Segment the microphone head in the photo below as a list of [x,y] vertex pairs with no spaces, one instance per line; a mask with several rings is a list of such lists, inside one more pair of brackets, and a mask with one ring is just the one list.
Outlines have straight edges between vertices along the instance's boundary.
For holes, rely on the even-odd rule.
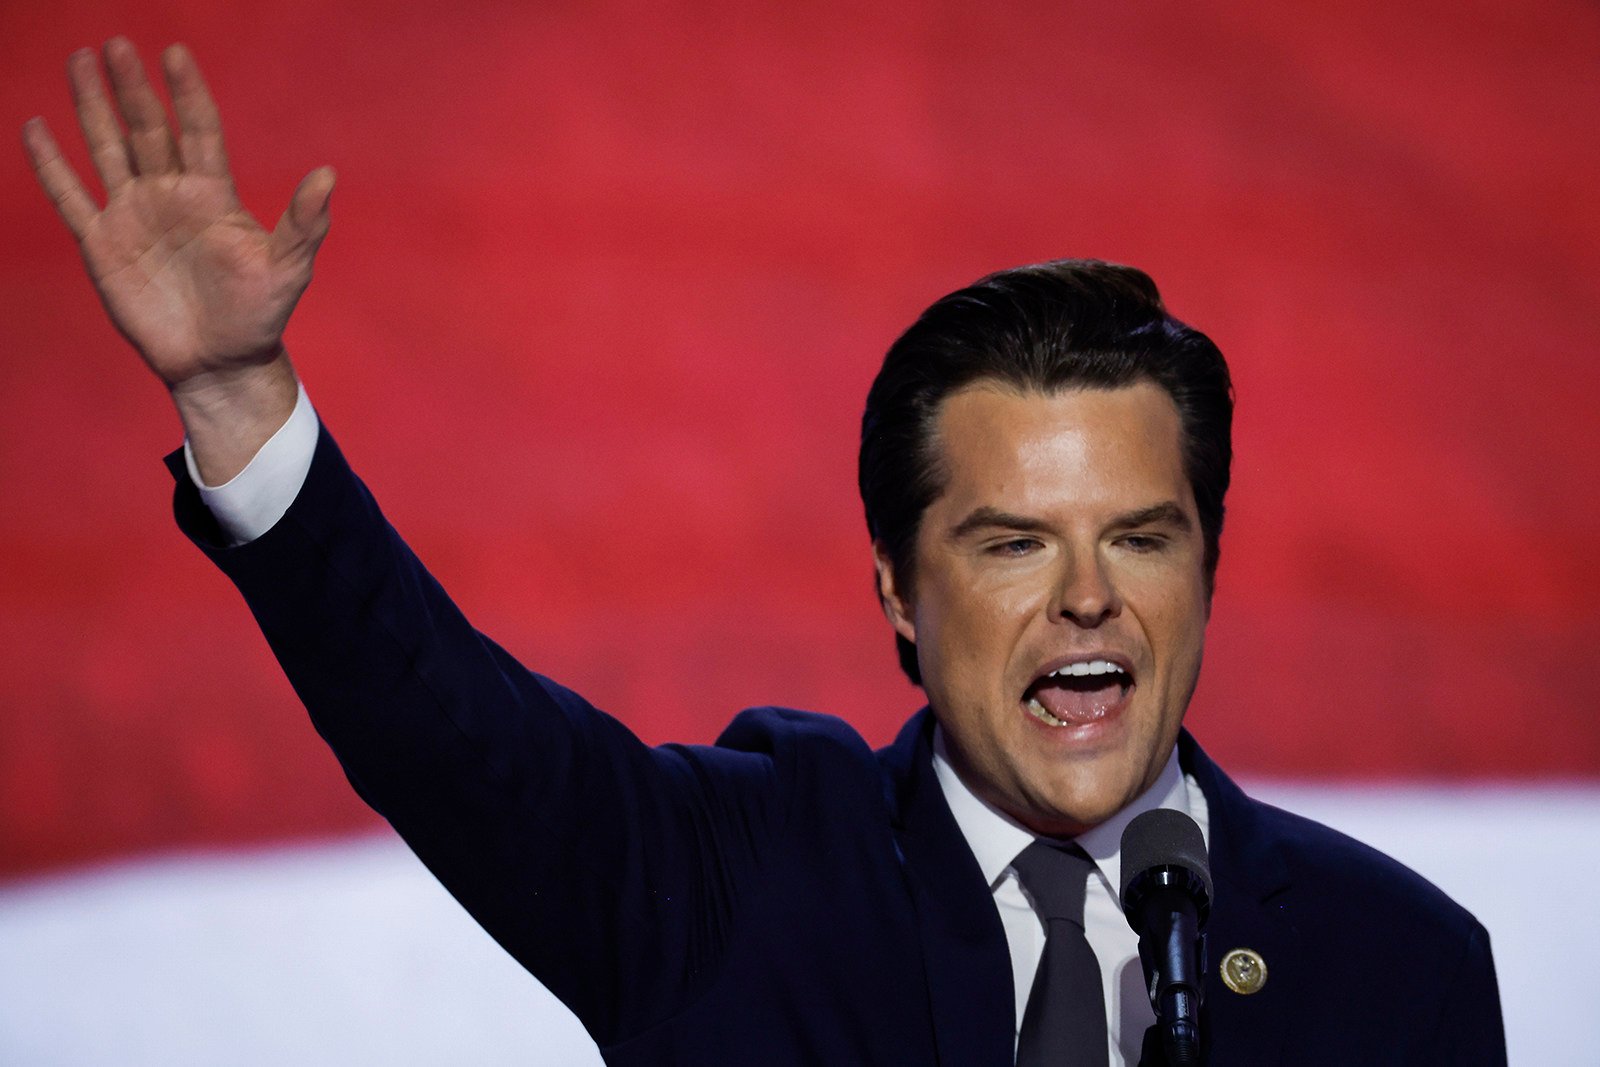
[[1196,822],[1186,814],[1175,810],[1158,808],[1140,814],[1128,824],[1122,835],[1120,856],[1121,878],[1120,896],[1125,910],[1129,909],[1130,888],[1138,893],[1150,875],[1163,871],[1179,876],[1180,880],[1204,895],[1197,903],[1203,915],[1209,909],[1212,887],[1208,856],[1202,834]]

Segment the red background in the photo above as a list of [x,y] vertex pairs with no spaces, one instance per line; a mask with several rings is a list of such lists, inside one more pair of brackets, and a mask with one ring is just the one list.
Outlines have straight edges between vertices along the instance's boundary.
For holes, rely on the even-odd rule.
[[[70,50],[125,31],[149,54],[174,38],[192,44],[222,105],[244,201],[270,222],[313,165],[338,167],[333,230],[288,340],[320,411],[402,530],[484,630],[656,740],[710,740],[739,706],[774,701],[844,714],[880,743],[915,705],[876,605],[852,472],[859,407],[883,349],[926,303],[992,268],[1073,254],[1131,262],[1153,273],[1176,313],[1211,333],[1231,359],[1239,397],[1235,478],[1207,666],[1189,723],[1232,770],[1254,775],[1527,779],[1600,776],[1599,508],[1600,398],[1599,9],[1577,0],[1486,3],[997,3],[666,4],[76,3],[0,8],[0,116],[14,129],[35,112],[75,138],[62,69]],[[299,711],[235,594],[171,526],[161,455],[180,440],[162,392],[104,320],[71,246],[16,149],[0,176],[0,875],[147,848],[276,838],[370,824]]]

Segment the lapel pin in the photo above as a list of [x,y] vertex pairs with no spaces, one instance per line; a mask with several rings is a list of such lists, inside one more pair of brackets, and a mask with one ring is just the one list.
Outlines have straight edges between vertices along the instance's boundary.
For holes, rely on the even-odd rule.
[[1225,955],[1221,962],[1220,971],[1224,984],[1233,992],[1242,995],[1254,994],[1263,988],[1268,975],[1266,963],[1260,954],[1250,948],[1236,948]]

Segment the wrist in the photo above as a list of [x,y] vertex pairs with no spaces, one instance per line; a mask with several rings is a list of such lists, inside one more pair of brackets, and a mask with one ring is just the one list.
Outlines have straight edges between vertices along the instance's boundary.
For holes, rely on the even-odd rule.
[[169,391],[184,427],[196,467],[207,484],[224,484],[240,471],[293,413],[298,391],[298,381],[286,352],[280,346],[274,355],[263,362],[195,375],[171,386]]

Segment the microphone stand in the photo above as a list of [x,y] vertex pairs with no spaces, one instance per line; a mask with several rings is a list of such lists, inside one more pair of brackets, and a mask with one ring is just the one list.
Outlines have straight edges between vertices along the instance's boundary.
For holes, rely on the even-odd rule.
[[[1164,867],[1151,872],[1152,883],[1144,885],[1135,905],[1143,914],[1142,930],[1165,932],[1164,938],[1148,934],[1141,936],[1139,949],[1143,970],[1149,979],[1151,1000],[1157,1015],[1157,1023],[1146,1031],[1141,1067],[1192,1067],[1201,1063],[1199,1020],[1203,977],[1206,967],[1206,946],[1193,898],[1179,884],[1194,875],[1182,867]],[[1150,1057],[1158,1033],[1162,1060],[1153,1062]]]

